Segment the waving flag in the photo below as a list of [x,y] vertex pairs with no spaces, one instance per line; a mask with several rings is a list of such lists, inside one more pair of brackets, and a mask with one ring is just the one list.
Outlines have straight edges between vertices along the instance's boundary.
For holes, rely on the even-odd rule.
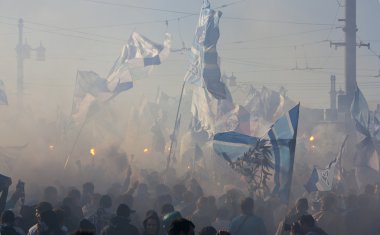
[[191,51],[191,63],[185,77],[186,82],[199,86],[205,87],[212,95],[215,99],[223,99],[226,97],[225,84],[221,80],[221,74],[218,62],[218,55],[216,47],[220,35],[219,30],[219,20],[222,14],[221,12],[211,9],[210,4],[208,0],[204,0],[195,34]]
[[367,102],[364,96],[358,87],[357,87],[353,101],[351,107],[351,115],[355,123],[357,131],[366,136],[356,147],[356,152],[354,160],[354,163],[356,167],[356,177],[360,188],[367,184],[376,183],[379,179],[379,175],[380,165],[379,160],[380,142],[378,138],[378,133],[376,129],[378,129],[378,121],[376,112],[373,119],[371,118],[370,113]]
[[356,125],[357,130],[362,134],[366,136],[370,136],[369,129],[370,116],[369,113],[369,108],[366,99],[358,87],[355,92],[354,98],[351,107],[351,113]]
[[103,103],[109,100],[117,94],[108,89],[109,84],[107,80],[101,77],[96,73],[92,71],[78,71],[74,93],[72,110],[71,114],[74,120],[77,124],[84,122],[89,113],[92,113],[96,111],[96,103]]
[[219,133],[214,135],[213,142],[213,148],[215,152],[220,156],[227,155],[231,161],[235,161],[256,144],[259,138],[246,135],[234,132],[227,132],[223,133]]
[[[272,125],[268,133],[269,140],[271,144],[272,160],[274,164],[273,181],[273,186],[272,195],[280,198],[283,202],[287,202],[289,200],[289,196],[292,179],[295,153],[296,141],[299,113],[299,104],[286,113]],[[229,132],[225,133],[219,133],[214,136],[213,146],[214,150],[217,154],[226,158],[228,157],[228,161],[235,161],[239,158],[257,143],[261,139],[259,138],[245,135],[234,132]]]
[[0,105],[8,105],[8,101],[7,96],[5,92],[5,86],[2,80],[0,80]]
[[108,76],[109,88],[111,91],[116,93],[130,89],[133,85],[133,79],[137,79],[140,77],[146,76],[150,72],[145,68],[161,64],[161,61],[167,58],[169,54],[171,45],[171,35],[166,33],[165,38],[164,45],[159,44],[152,41],[137,32],[133,32],[127,44],[123,48],[121,54],[113,66]]
[[335,176],[335,173],[337,162],[335,158],[326,168],[322,169],[315,167],[314,168],[310,177],[307,183],[306,182],[305,188],[309,193],[317,191],[321,191],[323,192],[327,191],[331,191],[332,189]]
[[268,133],[269,138],[272,145],[275,165],[274,182],[275,185],[272,193],[280,198],[283,202],[288,202],[290,193],[293,171],[295,152],[297,132],[299,115],[299,104],[293,108],[286,113],[279,119],[273,124]]
[[308,181],[304,186],[305,188],[309,193],[317,191],[331,191],[335,180],[335,177],[338,173],[340,178],[342,175],[341,159],[343,155],[343,150],[345,146],[348,136],[346,136],[342,144],[340,151],[335,159],[328,164],[324,169],[321,169],[315,166],[310,177]]

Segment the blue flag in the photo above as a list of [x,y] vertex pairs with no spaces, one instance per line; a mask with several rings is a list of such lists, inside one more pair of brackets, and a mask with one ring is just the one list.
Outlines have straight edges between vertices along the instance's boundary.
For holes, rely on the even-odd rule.
[[296,141],[298,124],[299,114],[299,109],[300,105],[298,104],[285,114],[273,124],[268,133],[269,138],[272,145],[272,149],[274,158],[275,165],[274,176],[274,182],[275,186],[272,192],[273,195],[277,195],[283,202],[288,202],[290,193],[293,173],[293,169],[295,154]]
[[7,96],[5,92],[5,88],[4,84],[2,80],[0,80],[0,105],[8,105],[8,101]]
[[213,148],[216,153],[220,156],[228,156],[229,161],[235,161],[256,144],[259,140],[259,138],[246,135],[235,132],[227,132],[215,134],[213,141]]
[[210,4],[208,0],[204,0],[195,34],[191,51],[191,63],[187,73],[185,76],[185,81],[195,85],[204,87],[217,99],[226,99],[226,90],[225,84],[221,80],[221,74],[218,59],[218,55],[216,46],[220,35],[219,30],[219,20],[222,14],[221,12],[211,9]]
[[[298,104],[279,119],[272,125],[268,133],[269,140],[271,145],[272,161],[274,164],[273,180],[274,186],[272,191],[272,195],[280,198],[284,202],[288,202],[292,179],[296,142],[298,124],[299,112],[299,104]],[[214,136],[213,147],[215,152],[219,155],[224,157],[228,161],[234,162],[241,157],[261,139],[259,138],[245,135],[234,132],[228,132],[224,133],[219,133]]]

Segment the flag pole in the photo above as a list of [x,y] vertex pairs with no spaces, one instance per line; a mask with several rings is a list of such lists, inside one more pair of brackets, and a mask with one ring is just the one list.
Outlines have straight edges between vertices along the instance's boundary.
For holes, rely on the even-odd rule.
[[86,118],[82,124],[79,130],[72,147],[68,155],[67,156],[64,167],[65,170],[67,166],[72,154],[74,151],[80,136],[84,127],[87,122],[88,118],[88,115],[86,115]]
[[180,96],[179,103],[177,109],[176,117],[173,131],[171,141],[171,143],[168,156],[167,158],[167,162],[166,169],[169,169],[171,158],[174,141],[174,138],[177,138],[176,133],[178,126],[178,120],[180,111],[180,107],[182,102],[183,95],[186,82],[186,80],[184,80],[182,87],[181,93]]

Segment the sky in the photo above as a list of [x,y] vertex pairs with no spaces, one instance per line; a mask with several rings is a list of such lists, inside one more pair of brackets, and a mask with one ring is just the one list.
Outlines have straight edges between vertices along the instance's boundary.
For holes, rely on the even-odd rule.
[[[77,70],[92,70],[105,77],[133,30],[141,33],[156,42],[163,42],[165,32],[172,33],[174,49],[182,48],[182,43],[190,47],[202,1],[198,0],[22,0],[0,0],[0,79],[5,82],[10,103],[16,102],[16,54],[15,49],[18,39],[17,22],[20,17],[24,19],[25,38],[30,46],[35,48],[41,43],[46,49],[46,61],[42,62],[31,59],[24,61],[25,101],[38,103],[41,111],[53,115],[58,105],[68,112],[70,111]],[[338,42],[344,40],[343,23],[337,20],[344,17],[344,0],[210,0],[212,6],[223,12],[220,27],[221,36],[218,45],[218,51],[221,58],[221,70],[229,75],[234,74],[241,83],[251,84],[258,88],[265,86],[276,90],[285,85],[291,99],[312,108],[329,108],[330,75],[336,74],[338,88],[344,89],[344,48],[330,48],[329,41]],[[379,74],[380,34],[380,4],[378,0],[357,0],[357,8],[358,42],[371,43],[371,50],[362,47],[357,49],[357,81],[372,108],[379,102],[380,77],[373,77]],[[158,87],[174,96],[178,97],[189,60],[187,54],[177,52],[170,55],[169,59],[155,69],[149,78],[135,82],[135,88],[120,98],[129,101],[142,95],[153,96]],[[311,67],[319,69],[311,70],[294,70],[295,67],[302,68]]]

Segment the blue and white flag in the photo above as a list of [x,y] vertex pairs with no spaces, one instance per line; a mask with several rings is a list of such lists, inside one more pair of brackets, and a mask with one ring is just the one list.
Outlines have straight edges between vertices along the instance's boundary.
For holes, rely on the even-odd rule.
[[205,87],[212,95],[215,99],[223,99],[226,97],[225,84],[221,80],[221,74],[219,65],[217,49],[216,46],[220,35],[219,30],[219,20],[222,14],[221,12],[211,9],[210,4],[208,0],[204,0],[194,38],[191,50],[191,63],[185,77],[186,82],[199,86]]
[[[273,186],[272,195],[278,197],[284,202],[288,202],[292,180],[295,152],[299,112],[299,104],[286,113],[272,125],[268,133],[269,140],[271,145],[272,157],[272,162],[274,163],[273,182]],[[225,133],[219,133],[214,136],[213,148],[218,155],[223,156],[226,160],[234,162],[255,145],[260,138],[245,135],[234,132],[229,132]]]
[[334,183],[337,177],[341,180],[343,179],[343,170],[341,162],[342,160],[343,154],[348,137],[348,134],[344,140],[342,144],[339,152],[336,158],[332,161],[323,169],[317,168],[319,167],[314,167],[311,175],[308,181],[304,186],[309,193],[319,191],[325,192],[326,191],[331,191]]
[[107,84],[107,80],[103,79],[96,73],[92,71],[78,71],[74,93],[72,111],[71,115],[76,123],[83,123],[92,107],[95,101],[99,101],[103,102],[109,100],[114,94],[108,90]]
[[288,202],[290,194],[293,172],[295,153],[297,132],[299,116],[299,111],[300,103],[286,113],[273,124],[268,133],[269,139],[271,143],[275,165],[274,174],[274,188],[272,194],[277,196],[284,202]]
[[376,112],[373,119],[371,118],[370,113],[367,102],[364,96],[358,87],[357,87],[353,101],[351,107],[351,114],[356,126],[357,131],[364,135],[365,137],[356,147],[356,151],[355,155],[354,162],[356,169],[356,178],[359,188],[363,188],[367,184],[372,184],[376,182],[380,179],[379,175],[380,165],[379,159],[380,143],[378,138],[376,130],[378,127],[378,122]]
[[213,148],[215,152],[220,156],[228,155],[230,161],[234,162],[235,161],[256,144],[259,140],[259,138],[246,135],[234,132],[227,132],[215,134],[213,141]]
[[8,105],[8,101],[7,96],[5,92],[5,86],[2,80],[0,80],[0,105]]
[[121,54],[113,66],[107,78],[109,84],[108,87],[111,91],[116,93],[130,89],[133,85],[133,79],[137,79],[148,75],[149,69],[153,65],[160,65],[162,61],[167,58],[170,52],[171,42],[171,35],[166,33],[165,38],[164,45],[159,44],[152,41],[137,32],[133,32],[127,44],[122,49]]
[[354,120],[357,130],[362,134],[366,136],[370,136],[369,128],[370,120],[370,114],[368,104],[364,96],[358,87],[357,87],[351,107],[351,113],[352,117]]
[[330,162],[330,163],[326,168],[322,169],[315,167],[314,168],[310,177],[307,183],[305,184],[305,188],[309,193],[317,191],[321,191],[323,192],[332,190],[333,184],[335,179],[336,169],[338,159],[337,158]]

